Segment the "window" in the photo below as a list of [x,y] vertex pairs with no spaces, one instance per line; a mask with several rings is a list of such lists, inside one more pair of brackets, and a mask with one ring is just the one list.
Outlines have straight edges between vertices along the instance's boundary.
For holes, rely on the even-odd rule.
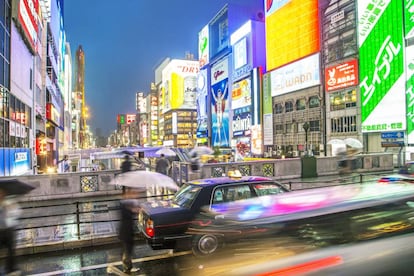
[[314,120],[316,121],[310,121],[309,123],[310,127],[309,130],[312,131],[320,131],[320,125],[319,120]]
[[309,98],[309,108],[315,108],[320,106],[320,101],[318,97],[319,96],[313,96]]
[[251,198],[252,196],[250,188],[248,184],[243,184],[241,185],[231,185],[219,187],[214,190],[212,202],[212,205],[226,202],[230,202],[238,200]]
[[298,99],[296,102],[296,110],[304,110],[306,107],[306,101],[303,97],[302,99]]
[[293,105],[292,101],[289,101],[285,102],[285,111],[286,113],[294,111],[293,110]]
[[280,186],[273,184],[267,183],[263,183],[265,184],[256,184],[253,186],[255,193],[256,191],[257,196],[274,195],[281,193],[285,192],[284,191]]
[[281,103],[276,103],[278,104],[275,104],[274,108],[274,112],[275,114],[279,114],[283,113],[283,107]]
[[348,91],[344,91],[333,93],[330,96],[330,109],[331,111],[340,110],[356,107],[357,98],[356,91],[357,90],[350,90]]
[[356,116],[347,116],[343,117],[340,117],[331,119],[331,132],[334,133],[342,133],[355,132],[357,131],[356,126]]
[[277,124],[276,126],[275,124],[275,129],[276,133],[283,133],[284,132],[284,128],[282,124]]

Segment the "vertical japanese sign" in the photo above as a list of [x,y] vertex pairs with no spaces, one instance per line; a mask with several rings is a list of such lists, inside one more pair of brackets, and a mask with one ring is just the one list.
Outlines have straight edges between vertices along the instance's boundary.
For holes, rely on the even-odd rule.
[[[414,44],[406,48],[406,97],[407,119],[407,140],[408,144],[414,144]],[[405,34],[405,39],[407,40],[414,37],[414,0],[405,0],[404,2]]]
[[264,145],[273,145],[273,117],[271,87],[271,73],[266,73],[268,74],[263,75],[263,136],[264,142],[263,140]]
[[403,54],[404,52],[402,9],[402,1],[398,0],[384,0],[382,1],[370,0],[358,2],[358,37],[360,57],[360,80],[361,110],[362,132],[377,132],[401,130],[405,130],[406,125],[405,114],[406,116],[405,107],[404,58]]
[[223,59],[212,66],[211,71],[211,110],[212,132],[212,146],[225,147],[229,147],[229,105],[228,101],[229,97],[228,78],[228,58]]

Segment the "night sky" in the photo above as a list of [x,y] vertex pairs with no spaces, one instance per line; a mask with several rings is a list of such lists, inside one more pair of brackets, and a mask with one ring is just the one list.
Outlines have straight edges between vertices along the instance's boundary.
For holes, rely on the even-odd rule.
[[185,58],[185,53],[190,52],[198,59],[197,43],[199,31],[228,3],[249,6],[252,2],[264,0],[120,0],[113,1],[106,0],[69,0],[64,2],[64,23],[67,41],[70,43],[73,67],[77,48],[81,45],[85,53],[85,91],[86,103],[90,111],[90,117],[88,123],[95,134],[95,129],[100,128],[103,135],[107,135],[116,129],[116,114],[135,113],[135,92],[146,92],[150,91],[150,83],[154,81],[154,69],[167,57],[181,59]]

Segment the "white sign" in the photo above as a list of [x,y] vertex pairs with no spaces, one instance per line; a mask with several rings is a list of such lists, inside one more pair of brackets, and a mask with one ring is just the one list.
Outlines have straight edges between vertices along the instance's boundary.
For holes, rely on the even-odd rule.
[[271,72],[271,81],[272,97],[303,89],[309,87],[315,86],[320,84],[320,69],[319,52],[317,54],[310,56]]

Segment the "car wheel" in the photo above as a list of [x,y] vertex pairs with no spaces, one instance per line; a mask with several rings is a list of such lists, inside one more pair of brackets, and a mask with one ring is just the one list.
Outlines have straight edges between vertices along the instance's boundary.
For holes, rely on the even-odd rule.
[[212,234],[206,234],[202,235],[198,235],[193,238],[192,245],[192,249],[193,253],[197,256],[207,256],[215,253],[219,247],[220,245],[220,241],[218,237]]

